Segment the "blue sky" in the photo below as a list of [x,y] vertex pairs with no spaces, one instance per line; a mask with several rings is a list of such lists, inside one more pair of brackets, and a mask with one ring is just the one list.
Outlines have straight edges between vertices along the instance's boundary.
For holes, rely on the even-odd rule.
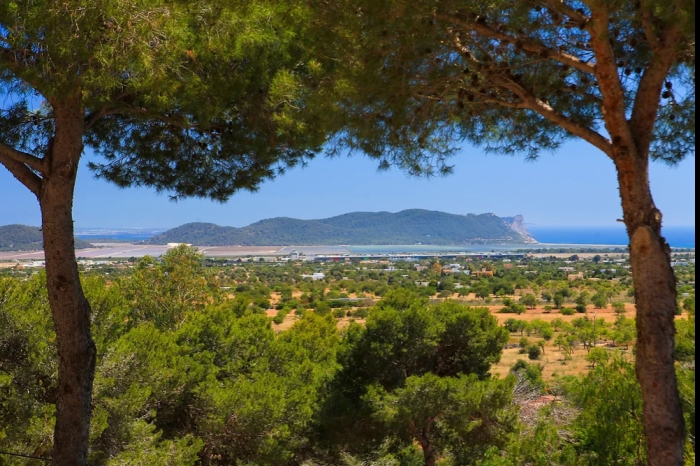
[[[158,195],[148,189],[119,189],[101,180],[95,180],[85,166],[81,167],[76,188],[74,215],[76,227],[169,228],[185,223],[199,221],[232,226],[243,226],[265,218],[284,216],[306,219],[323,218],[354,211],[398,211],[411,208],[420,208],[460,214],[492,212],[500,216],[524,215],[526,223],[542,226],[614,226],[621,213],[614,167],[607,157],[584,143],[569,143],[555,153],[546,153],[536,162],[526,162],[520,157],[485,155],[478,149],[466,147],[453,158],[455,173],[449,177],[428,179],[411,178],[399,171],[377,172],[376,163],[362,156],[330,159],[320,156],[304,168],[296,168],[278,179],[265,183],[257,193],[239,193],[224,205],[205,200],[188,200],[172,203],[166,195]],[[695,157],[689,157],[674,168],[653,162],[650,175],[653,195],[667,226],[695,225]],[[39,205],[31,194],[0,166],[0,225],[15,223],[40,225]]]

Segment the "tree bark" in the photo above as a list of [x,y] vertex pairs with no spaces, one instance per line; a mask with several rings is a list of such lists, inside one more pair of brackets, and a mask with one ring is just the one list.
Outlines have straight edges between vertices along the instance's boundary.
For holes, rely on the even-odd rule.
[[435,466],[436,462],[436,457],[435,450],[430,440],[430,435],[429,433],[431,421],[424,428],[421,433],[417,428],[414,422],[410,419],[409,424],[409,428],[420,445],[424,456],[424,462],[425,466]]
[[72,211],[74,189],[78,165],[82,151],[82,116],[79,105],[55,106],[56,131],[47,156],[49,167],[42,181],[39,199],[41,208],[48,295],[55,329],[59,363],[54,440],[52,465],[87,465],[88,438],[91,412],[92,386],[95,368],[96,350],[90,331],[90,308],[81,287],[75,253]]
[[637,312],[636,374],[642,390],[645,435],[647,444],[648,465],[657,466],[683,465],[684,423],[677,384],[673,355],[675,330],[674,319],[676,308],[676,279],[670,264],[670,248],[661,234],[661,214],[654,204],[651,194],[648,175],[648,157],[619,152],[615,158],[624,218],[630,240],[630,255]]

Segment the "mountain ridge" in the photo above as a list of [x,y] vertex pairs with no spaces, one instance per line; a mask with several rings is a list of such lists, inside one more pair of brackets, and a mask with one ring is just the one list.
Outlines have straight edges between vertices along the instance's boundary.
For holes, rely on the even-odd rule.
[[[30,251],[43,249],[43,238],[40,227],[17,224],[0,226],[0,251]],[[75,238],[75,249],[81,249],[93,247],[91,243]]]
[[188,223],[166,231],[145,241],[146,244],[188,243],[198,246],[231,246],[304,245],[413,244],[417,243],[443,245],[498,243],[536,243],[525,227],[522,215],[501,218],[492,213],[463,215],[419,209],[410,209],[397,212],[352,212],[322,219],[302,220],[289,217],[278,217],[261,220],[240,228],[200,222]]

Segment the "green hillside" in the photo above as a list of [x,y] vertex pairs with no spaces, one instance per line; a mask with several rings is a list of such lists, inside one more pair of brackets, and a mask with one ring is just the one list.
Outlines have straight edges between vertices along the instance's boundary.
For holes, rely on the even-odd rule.
[[[0,226],[0,251],[20,251],[39,250],[43,249],[43,240],[40,228],[26,225],[13,224],[13,225]],[[94,247],[89,243],[83,240],[75,239],[75,249],[81,249]]]
[[239,245],[249,246],[276,245],[399,244],[415,244],[454,245],[480,243],[515,243],[534,242],[525,231],[515,231],[511,223],[493,214],[477,214],[458,215],[435,211],[412,209],[396,213],[384,212],[355,212],[320,220],[302,220],[284,217],[263,220],[242,228],[224,227],[209,223],[189,223],[167,231],[148,240],[147,244],[162,244],[180,242],[201,246],[216,246]]

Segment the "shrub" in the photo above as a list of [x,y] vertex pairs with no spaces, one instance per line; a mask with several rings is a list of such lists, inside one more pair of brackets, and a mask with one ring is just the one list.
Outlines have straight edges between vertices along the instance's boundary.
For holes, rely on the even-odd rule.
[[331,310],[331,309],[330,305],[326,302],[322,301],[319,301],[313,304],[315,304],[315,313],[319,315],[325,315],[330,314]]
[[341,318],[345,316],[345,312],[344,309],[340,308],[336,308],[338,309],[334,309],[332,313],[335,318]]
[[577,304],[575,310],[579,313],[586,313],[587,310],[586,305],[581,304]]
[[527,351],[528,357],[531,360],[536,360],[540,358],[541,356],[541,348],[537,345],[531,345],[527,347]]
[[520,304],[516,304],[511,302],[508,306],[502,308],[497,312],[502,313],[510,313],[521,314],[526,312],[526,308],[524,305]]
[[548,304],[544,306],[544,311],[545,313],[549,313],[555,308],[551,305]]
[[572,308],[562,308],[559,312],[563,315],[574,315],[576,311]]
[[624,314],[625,314],[625,304],[621,302],[613,302],[612,305],[614,312],[619,315]]
[[523,354],[527,353],[527,350],[531,344],[530,340],[526,337],[522,337],[519,341],[519,348],[520,346],[519,354]]
[[543,328],[539,331],[543,339],[547,341],[551,340],[553,336],[553,330],[550,326],[549,328]]
[[369,312],[367,308],[359,308],[355,310],[353,314],[356,318],[360,319],[364,319],[368,317]]
[[520,321],[518,319],[510,318],[504,322],[504,327],[510,332],[515,332],[519,330],[519,323]]
[[542,378],[542,366],[538,364],[529,363],[521,359],[518,359],[515,364],[511,367],[510,372],[516,374],[520,373],[530,386],[537,388],[541,391],[544,390],[544,382]]

